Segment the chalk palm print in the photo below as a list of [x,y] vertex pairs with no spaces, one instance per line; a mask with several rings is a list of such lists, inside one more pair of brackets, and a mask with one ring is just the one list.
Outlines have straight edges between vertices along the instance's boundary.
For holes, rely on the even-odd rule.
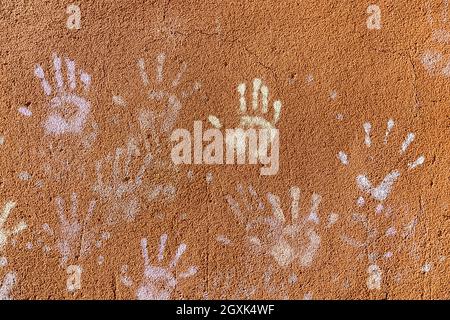
[[[187,85],[183,83],[183,78],[188,66],[184,61],[180,67],[178,73],[173,77],[169,78],[165,75],[166,53],[159,53],[156,58],[156,64],[154,72],[154,78],[147,73],[146,61],[142,58],[137,59],[137,66],[142,84],[142,89],[149,105],[140,107],[138,114],[138,121],[141,134],[147,151],[152,151],[153,154],[159,153],[162,139],[167,139],[174,127],[181,111],[184,101],[200,90],[201,84],[197,82]],[[113,96],[113,102],[117,105],[124,107],[128,105],[123,96]],[[184,89],[180,87],[189,87]]]
[[[415,169],[423,165],[425,161],[425,157],[421,155],[403,164],[403,167],[392,167],[384,174],[382,180],[374,183],[371,179],[367,170],[371,168],[356,168],[361,171],[354,178],[358,188],[363,194],[356,200],[359,207],[365,206],[367,196],[377,202],[376,212],[380,213],[383,209],[383,204],[391,193],[400,177],[406,173]],[[393,158],[401,159],[395,163],[402,164],[402,158],[408,155],[408,150],[410,146],[416,138],[415,133],[409,132],[404,139],[398,146],[397,150],[389,150],[392,154]],[[362,141],[369,153],[372,146],[372,125],[369,121],[361,125],[364,132],[364,141]],[[388,119],[384,133],[383,143],[382,147],[391,149],[390,144],[390,135],[395,126],[394,119]],[[344,151],[339,151],[337,156],[343,166],[351,166],[351,157]],[[374,161],[373,157],[368,157]],[[355,157],[361,155],[354,155]]]
[[445,77],[450,77],[450,56],[445,53],[445,48],[450,42],[450,31],[449,8],[449,0],[441,0],[437,1],[426,1],[427,13],[427,19],[431,29],[431,33],[432,47],[425,50],[421,58],[423,66],[431,75]]
[[[165,75],[166,53],[159,53],[155,59],[154,78],[147,73],[146,61],[142,58],[137,59],[137,67],[142,85],[142,89],[146,99],[147,103],[139,107],[137,118],[137,122],[139,126],[139,133],[129,137],[129,141],[136,145],[143,144],[146,155],[136,179],[130,183],[128,188],[118,188],[116,183],[112,190],[127,190],[118,194],[129,199],[124,202],[120,201],[115,207],[122,207],[128,220],[132,220],[139,211],[140,203],[136,196],[136,191],[141,189],[143,176],[146,170],[148,171],[151,158],[151,172],[159,172],[152,176],[176,177],[179,173],[178,169],[169,158],[163,154],[163,146],[169,142],[168,138],[174,128],[184,103],[194,94],[200,90],[201,86],[200,82],[184,83],[183,79],[188,65],[183,61],[176,75],[170,76]],[[145,195],[144,200],[150,202],[158,200],[167,201],[172,201],[176,193],[176,183],[172,182],[172,178],[147,185],[144,191]],[[120,107],[127,107],[128,103],[122,95],[113,96],[113,102]],[[97,176],[100,176],[102,168],[97,165]],[[126,162],[122,172],[128,171]],[[107,191],[102,194],[114,194],[114,192]],[[127,160],[131,153],[127,152]],[[114,169],[112,178],[114,182]],[[98,182],[97,186],[102,185]]]
[[[143,278],[136,291],[136,295],[139,300],[169,300],[173,291],[178,283],[179,279],[185,279],[194,276],[197,272],[197,268],[192,266],[185,271],[180,273],[175,273],[176,267],[180,258],[182,257],[186,250],[187,246],[183,242],[179,245],[173,258],[167,265],[163,264],[168,237],[166,233],[160,236],[160,242],[157,255],[156,264],[151,263],[149,256],[148,246],[146,237],[141,240],[142,255],[144,262],[144,271]],[[122,268],[122,283],[129,287],[133,286],[133,282],[127,274],[128,266],[124,265]]]
[[[352,156],[341,150],[337,156],[342,165],[357,174],[352,179],[360,193],[355,199],[355,208],[349,211],[347,215],[348,228],[350,232],[346,231],[341,237],[342,241],[350,246],[359,250],[359,255],[365,255],[369,263],[367,270],[368,275],[367,282],[367,288],[380,290],[382,286],[383,272],[381,264],[390,260],[396,254],[408,249],[413,256],[416,246],[412,240],[418,220],[417,216],[410,221],[401,223],[398,220],[401,215],[396,214],[396,210],[386,204],[400,178],[407,173],[423,165],[426,158],[422,155],[413,158],[409,162],[402,159],[409,155],[407,151],[416,138],[414,132],[409,132],[401,143],[397,143],[397,148],[391,148],[390,136],[395,126],[394,119],[389,119],[383,132],[381,148],[388,149],[392,154],[392,158],[397,159],[396,166],[389,169],[382,175],[381,181],[373,182],[370,174],[377,176],[377,172],[370,173],[370,160],[376,165],[376,158],[364,155],[363,159],[369,159],[369,161],[360,162],[357,168],[352,168]],[[369,153],[373,146],[372,135],[372,125],[369,121],[361,126],[365,136],[361,143],[364,149]],[[383,239],[392,243],[392,247],[378,251],[374,243]],[[358,229],[362,230],[359,236],[354,236]],[[369,202],[375,204],[375,209],[368,206]],[[355,153],[354,158],[361,157]],[[376,140],[380,140],[379,134]]]
[[152,162],[152,156],[149,152],[141,155],[141,149],[135,139],[130,138],[125,146],[116,148],[113,154],[109,154],[103,159],[96,161],[96,180],[93,189],[110,207],[108,221],[110,225],[117,224],[122,218],[126,221],[133,221],[140,210],[140,200],[137,193],[143,186],[143,179]]
[[[299,211],[300,197],[300,190],[296,185],[290,188],[291,203],[290,208],[290,216],[286,215],[279,197],[271,192],[267,193],[267,202],[262,200],[251,185],[246,190],[240,183],[237,187],[237,196],[227,195],[227,202],[238,220],[245,224],[247,241],[249,245],[258,251],[270,256],[276,261],[278,265],[285,268],[296,262],[303,267],[310,267],[316,256],[321,243],[321,237],[318,232],[321,222],[319,215],[319,207],[321,200],[321,196],[317,194],[312,194],[310,202],[310,211],[301,216]],[[272,215],[265,215],[266,202],[271,206]],[[338,217],[330,214],[328,225],[334,224]]]
[[[253,87],[251,105],[247,103],[247,99],[246,95],[247,87],[247,83],[242,83],[237,86],[237,91],[239,95],[239,108],[240,118],[239,125],[228,127],[231,128],[235,128],[239,127],[243,129],[274,129],[280,118],[282,106],[282,102],[278,100],[274,101],[272,106],[273,110],[271,120],[266,120],[270,110],[269,99],[269,89],[260,78],[255,78],[253,81]],[[227,140],[227,144],[233,146],[236,144],[238,152],[245,152],[246,136],[236,132],[237,135]],[[216,128],[222,128],[222,123],[216,116],[210,115],[208,118],[209,122]],[[266,141],[267,143],[273,141],[274,137],[274,133],[270,133],[270,136],[267,136]],[[264,154],[266,151],[261,149],[257,151]]]
[[[55,198],[55,207],[59,223],[57,227],[52,228],[48,223],[42,224],[42,229],[37,232],[38,236],[43,236],[37,240],[37,247],[42,248],[43,253],[49,253],[52,249],[56,249],[60,257],[60,266],[64,268],[76,258],[86,258],[95,247],[100,248],[110,237],[109,232],[103,231],[106,227],[102,221],[98,224],[94,226],[89,225],[95,210],[96,200],[89,200],[86,210],[80,210],[79,197],[75,191],[70,194],[69,201],[60,195]],[[34,246],[29,242],[27,245],[31,250]],[[48,244],[53,242],[57,242],[54,244]]]
[[[44,129],[47,134],[58,136],[68,134],[80,135],[83,143],[86,148],[90,147],[96,138],[98,127],[94,120],[91,124],[92,131],[88,134],[85,130],[91,111],[91,104],[88,97],[91,84],[91,76],[83,70],[77,70],[75,61],[68,58],[63,59],[65,63],[55,52],[53,56],[54,85],[52,86],[47,79],[43,68],[40,64],[36,64],[34,71],[35,76],[40,80],[43,92],[49,100],[48,115],[43,124]],[[66,72],[64,75],[64,68]]]

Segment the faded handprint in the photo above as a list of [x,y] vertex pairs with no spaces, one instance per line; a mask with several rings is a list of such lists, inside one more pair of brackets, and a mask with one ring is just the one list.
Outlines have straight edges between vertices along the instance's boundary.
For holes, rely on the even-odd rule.
[[[130,138],[127,144],[126,148],[116,148],[114,155],[110,154],[103,160],[96,161],[96,171],[97,179],[93,188],[102,198],[107,200],[111,208],[110,216],[108,218],[108,224],[115,224],[121,216],[128,221],[133,221],[140,209],[140,202],[135,192],[142,186],[144,174],[152,162],[152,157],[149,152],[145,155],[138,171],[133,178],[132,167],[138,161],[138,157],[141,156],[138,145],[134,139]],[[110,164],[111,170],[109,181],[105,182],[104,180],[105,162]]]
[[[60,264],[62,268],[67,267],[69,261],[73,260],[75,257],[84,258],[92,251],[94,242],[98,248],[101,241],[109,239],[109,233],[104,232],[100,235],[100,229],[104,226],[100,225],[92,227],[88,224],[92,219],[96,204],[95,200],[89,201],[85,216],[79,216],[79,201],[77,193],[72,192],[70,198],[70,205],[66,205],[66,201],[60,196],[56,196],[55,203],[59,224],[57,232],[47,224],[42,225],[42,231],[38,231],[38,235],[45,235],[44,241],[40,237],[36,247],[41,247],[45,253],[51,251],[53,245],[48,245],[45,239],[49,237],[54,239],[55,243],[55,248],[58,252],[60,256]],[[29,242],[26,246],[30,249],[34,246]],[[98,240],[100,236],[102,240]]]
[[[259,277],[259,274],[261,265],[256,263],[254,264],[250,263],[245,265],[245,270],[246,277],[244,277],[240,266],[227,268],[225,272],[218,273],[212,280],[205,295],[205,299],[215,299],[248,300],[263,299],[268,297],[271,299],[289,299],[289,289],[299,280],[295,274],[284,277],[286,275],[282,273],[276,267],[269,265]],[[281,278],[283,281],[276,281]],[[254,276],[258,273],[258,277]]]
[[[383,203],[391,193],[395,184],[401,175],[403,170],[396,168],[391,168],[380,182],[376,185],[370,180],[366,172],[362,172],[356,176],[356,185],[362,192],[378,202],[376,210],[379,214],[383,208]],[[410,145],[415,139],[415,134],[411,132],[407,134],[407,135],[401,145],[398,152],[401,157],[405,155]],[[365,146],[369,149],[372,145],[372,140],[371,133],[372,127],[371,123],[367,122],[363,124],[364,135],[365,133],[364,142]],[[393,119],[389,119],[387,122],[386,130],[384,135],[383,144],[387,146],[391,132],[394,127],[395,123]],[[409,162],[406,166],[406,170],[412,170],[422,165],[425,161],[425,157],[421,155],[412,162]],[[343,166],[350,166],[349,156],[343,151],[339,151],[338,158]],[[357,204],[361,207],[365,204],[365,200],[363,196],[360,196],[357,200]]]
[[[269,255],[282,267],[286,267],[297,261],[301,267],[307,267],[311,266],[314,259],[320,246],[321,238],[317,231],[320,221],[318,210],[321,199],[321,195],[313,194],[311,198],[311,207],[307,216],[303,217],[299,216],[300,189],[295,186],[290,189],[291,199],[292,197],[290,218],[286,217],[283,211],[279,196],[269,193],[267,195],[267,200],[271,207],[272,211],[272,216],[261,216],[256,218],[250,217],[246,217],[242,214],[242,210],[249,211],[249,215],[254,211],[263,212],[265,205],[254,189],[250,185],[247,192],[243,189],[241,185],[238,185],[238,192],[242,198],[241,204],[233,197],[228,195],[227,200],[230,207],[239,220],[246,223],[247,241],[258,250]],[[328,226],[334,224],[338,217],[334,214],[330,214]],[[252,201],[256,204],[256,210],[251,204]],[[253,200],[248,200],[249,195]]]
[[[164,267],[151,264],[148,254],[147,238],[143,238],[141,241],[142,254],[144,262],[144,277],[136,292],[138,300],[169,300],[174,289],[179,279],[185,279],[197,274],[197,267],[191,267],[186,271],[179,274],[175,274],[175,270],[179,260],[186,250],[186,246],[184,243],[180,244],[173,259],[168,266]],[[160,264],[164,259],[164,253],[167,241],[167,233],[160,236],[160,242],[157,260]],[[127,275],[127,266],[122,266],[122,282],[127,286],[132,286],[133,283]]]
[[0,300],[12,300],[11,295],[11,293],[12,289],[16,283],[16,274],[13,272],[8,272],[5,276],[3,281],[0,285]]
[[[40,80],[42,88],[46,96],[49,97],[49,107],[50,113],[44,122],[44,128],[47,133],[55,135],[68,134],[80,134],[84,130],[91,108],[90,102],[86,96],[89,90],[91,83],[91,76],[82,70],[76,71],[75,61],[65,58],[65,65],[67,73],[67,80],[64,79],[62,69],[63,65],[62,60],[55,52],[53,55],[53,64],[55,81],[55,85],[53,88],[47,80],[43,69],[41,65],[37,64],[34,71],[36,77]],[[94,132],[83,138],[83,142],[87,147],[91,145],[96,136],[97,129],[97,125],[94,121],[91,126]],[[84,90],[77,92],[77,84],[78,76]]]
[[[95,200],[90,201],[86,216],[84,218],[83,222],[78,215],[78,198],[76,193],[71,193],[71,205],[69,215],[67,212],[63,198],[59,196],[55,200],[57,209],[60,226],[60,239],[57,245],[58,250],[62,256],[61,263],[65,267],[69,259],[73,258],[74,250],[79,243],[82,243],[79,252],[82,257],[88,250],[88,245],[92,239],[86,239],[84,230],[86,225],[91,219],[96,204]],[[93,235],[89,234],[88,238]]]
[[26,224],[23,220],[18,223],[14,228],[10,229],[5,226],[7,220],[12,210],[16,205],[16,203],[12,201],[8,201],[4,206],[2,212],[0,216],[0,252],[1,252],[7,243],[9,237],[12,236],[17,235],[27,228]]
[[[156,58],[155,77],[154,82],[151,82],[146,70],[145,60],[142,58],[138,59],[137,64],[144,90],[150,102],[155,102],[159,105],[164,105],[163,109],[159,108],[153,109],[146,107],[140,109],[138,118],[140,130],[145,144],[146,151],[158,152],[162,137],[167,137],[173,129],[183,105],[183,101],[199,90],[201,87],[200,83],[195,82],[190,89],[183,91],[179,91],[183,76],[187,68],[187,64],[183,61],[177,74],[172,80],[167,80],[164,74],[164,68],[166,60],[166,54],[160,53]],[[122,96],[113,96],[113,102],[120,106],[125,106],[128,104]],[[157,149],[151,147],[153,143]]]
[[[367,285],[369,290],[380,290],[382,286],[383,274],[382,268],[389,263],[397,256],[402,256],[406,255],[413,259],[415,263],[420,263],[420,258],[417,253],[416,232],[416,227],[418,222],[418,218],[414,218],[408,222],[398,222],[398,217],[394,217],[392,209],[388,208],[383,216],[373,213],[366,214],[358,213],[352,213],[348,220],[347,230],[340,237],[343,243],[355,249],[357,253],[357,260],[367,261],[368,265],[367,270],[368,275],[367,280]],[[382,249],[377,244],[377,242],[383,243]]]
[[447,0],[440,1],[438,3],[427,1],[427,12],[428,22],[432,31],[431,38],[433,42],[433,48],[426,49],[421,58],[424,68],[431,74],[437,76],[450,77],[450,56],[445,54],[445,48],[450,42],[449,8],[449,1]]
[[[241,115],[239,127],[245,130],[253,128],[256,129],[275,129],[275,127],[280,118],[282,106],[281,101],[277,100],[273,102],[273,117],[271,121],[267,120],[266,118],[270,108],[269,103],[269,88],[258,78],[253,79],[253,87],[251,108],[247,105],[246,90],[247,88],[246,83],[242,83],[237,86],[237,91],[239,95],[239,111]],[[227,140],[227,144],[234,146],[236,142],[238,152],[245,151],[246,137],[244,132],[242,136],[240,132],[237,132],[235,137]],[[209,122],[216,128],[222,128],[222,123],[216,116],[210,115],[208,118]],[[275,133],[270,130],[270,136],[265,137],[268,143],[273,141]]]
[[[358,257],[368,260],[368,274],[367,285],[370,290],[380,290],[383,282],[382,264],[389,261],[392,257],[410,251],[416,244],[410,244],[417,222],[416,218],[408,222],[398,222],[404,215],[396,215],[394,220],[393,210],[390,205],[385,205],[388,199],[402,175],[422,165],[425,161],[425,157],[421,155],[411,162],[406,162],[401,159],[407,155],[410,146],[416,138],[415,134],[411,132],[408,133],[396,151],[388,151],[376,154],[382,157],[390,156],[388,160],[372,157],[372,124],[367,122],[363,124],[364,139],[360,150],[352,154],[353,161],[343,150],[338,153],[338,158],[343,166],[347,167],[351,172],[355,172],[354,181],[361,194],[356,197],[357,210],[353,209],[347,219],[349,229],[341,236],[341,240],[346,244],[356,249],[359,253]],[[384,174],[377,184],[370,180],[368,172],[363,168],[376,160],[388,163],[390,159],[396,160]],[[396,122],[392,119],[388,119],[384,134],[373,139],[382,141],[382,148],[389,148],[389,141]],[[370,206],[370,212],[361,212],[369,199],[376,204],[375,210]],[[381,250],[374,244],[382,239],[384,244],[389,243],[388,247],[384,246]],[[376,176],[375,172],[370,174]]]

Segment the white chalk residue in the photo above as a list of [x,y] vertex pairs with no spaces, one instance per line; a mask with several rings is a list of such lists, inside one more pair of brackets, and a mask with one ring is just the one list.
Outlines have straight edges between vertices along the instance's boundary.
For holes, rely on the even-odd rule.
[[86,242],[86,238],[83,239],[82,231],[85,223],[89,222],[92,217],[96,202],[95,200],[90,201],[87,213],[83,220],[78,215],[78,198],[76,193],[71,193],[71,205],[69,215],[66,209],[64,200],[60,196],[56,197],[57,214],[59,219],[60,235],[57,245],[58,250],[61,256],[61,265],[65,267],[69,259],[73,258],[75,253],[73,250],[77,248],[77,244],[81,241],[82,242],[80,252],[81,256],[82,255],[91,250],[90,243]]
[[[152,145],[158,149],[161,137],[165,137],[172,132],[182,108],[184,100],[190,97],[201,89],[201,85],[198,81],[190,84],[188,89],[182,90],[180,88],[183,84],[182,80],[187,67],[186,63],[182,62],[176,75],[169,81],[164,72],[166,57],[165,53],[159,53],[156,58],[156,64],[154,76],[150,77],[147,72],[145,60],[141,57],[136,61],[144,91],[150,102],[149,106],[141,108],[138,115],[140,129],[148,151]],[[154,106],[155,101],[159,105],[159,109],[155,111]],[[121,105],[121,99],[115,98],[117,104]]]
[[369,122],[363,124],[363,127],[365,134],[364,142],[367,147],[370,147],[371,145],[371,136],[370,138],[371,130],[372,126],[371,125]]
[[22,173],[21,171],[18,175],[18,178],[23,181],[27,181],[31,179],[31,175],[28,172],[24,171]]
[[217,235],[216,240],[224,245],[229,245],[231,244],[231,240],[227,237],[223,235]]
[[390,193],[394,183],[400,176],[400,171],[394,170],[386,175],[383,180],[378,186],[374,187],[367,177],[366,175],[359,175],[356,177],[356,181],[359,188],[363,191],[370,194],[373,198],[379,201],[382,201],[386,199]]
[[390,119],[387,121],[387,125],[384,140],[384,141],[385,146],[388,142],[388,139],[391,132],[395,124],[394,120],[392,119]]
[[27,228],[26,224],[23,220],[19,222],[16,226],[11,229],[7,229],[5,225],[8,218],[13,208],[15,208],[16,204],[16,203],[12,201],[8,201],[4,206],[2,212],[0,216],[0,253],[6,245],[8,240],[10,236],[13,236],[17,235]]
[[125,100],[122,96],[118,96],[116,95],[112,97],[112,102],[116,105],[117,105],[121,107],[125,107],[127,106],[127,102]]
[[379,290],[381,289],[382,277],[382,271],[377,265],[373,264],[369,266],[367,271],[369,275],[367,279],[367,286],[369,290]]
[[[368,174],[364,173],[357,175],[355,180],[358,188],[365,193],[370,195],[371,197],[379,202],[385,201],[392,191],[396,182],[398,181],[401,175],[401,170],[397,169],[392,169],[383,179],[378,185],[374,185],[370,180]],[[364,144],[367,148],[372,146],[372,140],[371,136],[372,124],[368,122],[363,123],[364,135]],[[414,141],[416,137],[414,133],[410,132],[403,141],[400,148],[400,155],[404,155],[413,141]],[[387,122],[383,142],[384,145],[388,145],[389,137],[395,125],[394,120],[390,118]],[[424,156],[421,156],[413,162],[407,164],[407,168],[411,170],[424,163],[425,159]],[[342,165],[349,165],[348,157],[346,153],[340,150],[338,157]],[[366,204],[366,200],[360,195],[357,199],[357,206],[362,207]],[[375,211],[379,214],[383,211],[383,204],[378,203]]]
[[417,167],[421,165],[425,162],[425,157],[423,156],[418,157],[414,162],[408,164],[408,167],[411,171],[411,169],[415,169]]
[[348,163],[348,157],[346,153],[342,151],[339,151],[338,156],[338,157],[340,161],[343,165],[348,165],[349,161]]
[[411,143],[413,142],[415,138],[415,134],[413,133],[408,133],[408,134],[403,143],[402,144],[401,149],[401,153],[407,152],[406,151]]
[[79,201],[77,193],[72,192],[70,198],[70,205],[66,205],[64,198],[59,195],[55,198],[56,213],[59,223],[55,230],[46,223],[42,225],[42,230],[37,234],[41,235],[36,244],[28,243],[26,247],[30,250],[40,247],[45,254],[55,248],[59,255],[61,268],[67,268],[69,262],[85,258],[91,253],[95,245],[98,249],[103,246],[103,242],[109,239],[109,233],[104,233],[100,235],[100,229],[104,227],[102,224],[91,226],[90,222],[93,216],[96,204],[96,200],[90,200],[87,205],[86,212],[84,215],[80,215]]
[[8,272],[5,276],[0,286],[0,300],[12,300],[11,293],[12,289],[16,283],[16,273],[14,272]]

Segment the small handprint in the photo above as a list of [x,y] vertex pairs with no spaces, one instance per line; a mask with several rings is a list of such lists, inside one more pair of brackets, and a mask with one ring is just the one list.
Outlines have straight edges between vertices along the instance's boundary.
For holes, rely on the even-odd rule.
[[[133,178],[131,170],[133,165],[139,159],[140,153],[137,143],[133,138],[129,138],[126,148],[121,147],[116,149],[114,155],[110,154],[103,160],[96,161],[96,171],[97,179],[95,184],[93,190],[99,194],[103,199],[107,200],[111,208],[110,215],[108,219],[108,224],[115,224],[121,216],[128,221],[133,221],[140,209],[140,202],[135,192],[142,186],[144,174],[152,161],[152,156],[149,152],[145,155],[138,171]],[[104,163],[109,163],[112,171],[108,182],[104,182]]]
[[[378,185],[374,185],[370,180],[367,173],[363,172],[356,176],[356,186],[364,193],[379,203],[376,210],[379,214],[383,208],[383,203],[391,193],[395,184],[402,174],[402,170],[395,168],[393,168],[386,174]],[[401,157],[405,155],[410,145],[415,139],[415,134],[411,132],[406,136],[401,145],[398,152]],[[372,128],[372,124],[368,122],[363,124],[364,135],[365,133],[364,144],[369,149],[372,145],[372,139],[371,134]],[[383,144],[387,147],[390,135],[395,125],[394,119],[388,119],[383,141]],[[421,155],[412,162],[408,162],[406,166],[407,170],[412,170],[423,164],[425,161],[425,157]],[[349,156],[343,151],[339,151],[338,158],[343,166],[350,166]],[[362,195],[357,200],[357,204],[361,207],[365,204],[366,200]]]
[[[77,134],[82,132],[87,121],[91,108],[90,101],[86,98],[91,82],[91,76],[82,70],[76,71],[75,61],[65,58],[65,65],[67,73],[67,81],[64,80],[62,69],[62,60],[58,55],[54,53],[53,58],[54,75],[56,88],[51,86],[47,80],[43,69],[41,65],[37,64],[34,71],[35,75],[41,82],[42,89],[47,97],[52,97],[49,102],[50,114],[44,122],[44,128],[47,133],[56,135],[67,134]],[[83,92],[77,92],[77,84],[78,76],[83,88]],[[96,125],[92,125],[95,132]],[[88,140],[93,139],[90,136]]]
[[[242,83],[237,86],[237,91],[239,95],[239,111],[241,115],[239,127],[243,129],[275,129],[275,127],[280,118],[282,105],[281,101],[277,100],[273,102],[273,117],[271,121],[267,120],[266,117],[269,111],[269,88],[258,78],[253,79],[253,87],[251,108],[247,105],[246,92],[247,87],[245,83]],[[237,132],[237,136],[227,140],[227,144],[234,146],[235,142],[237,145],[237,150],[246,150],[245,146],[246,142],[246,137]],[[216,116],[210,115],[208,118],[209,122],[216,128],[222,128],[222,123]],[[266,138],[269,142],[273,142],[275,132],[271,132]]]
[[[301,267],[310,267],[320,246],[321,238],[317,231],[320,224],[320,219],[318,214],[318,210],[321,200],[321,196],[317,194],[313,194],[311,198],[311,207],[309,213],[304,217],[299,217],[300,189],[295,186],[290,189],[291,199],[291,215],[289,220],[284,214],[280,200],[278,196],[271,193],[267,193],[267,198],[272,210],[272,216],[246,217],[242,214],[241,207],[250,212],[254,210],[262,212],[265,206],[262,200],[257,194],[253,187],[249,186],[248,193],[253,200],[249,201],[247,194],[239,184],[238,192],[243,199],[242,206],[231,195],[227,196],[227,200],[230,207],[239,220],[246,223],[247,241],[258,250],[269,255],[282,267],[286,267],[297,261]],[[329,220],[329,226],[335,223],[338,218],[334,215],[330,215]],[[256,208],[250,204],[252,202],[256,203]]]
[[[149,258],[148,253],[147,239],[143,238],[141,241],[142,254],[144,262],[144,277],[136,292],[138,300],[167,300],[171,298],[171,295],[179,279],[185,279],[195,275],[197,272],[197,267],[191,267],[185,272],[179,274],[175,274],[175,270],[179,260],[186,250],[186,246],[184,243],[180,244],[173,259],[167,267],[152,265]],[[157,258],[158,263],[161,263],[164,259],[164,253],[168,237],[166,233],[160,236],[160,243]],[[127,270],[127,266],[122,266],[122,280],[125,286],[130,286],[134,283],[132,281],[126,274]]]
[[11,229],[7,229],[5,225],[6,222],[12,210],[16,205],[16,203],[12,201],[8,201],[4,206],[4,207],[0,216],[0,252],[1,252],[7,243],[9,237],[12,236],[17,235],[21,232],[27,228],[27,226],[25,222],[24,221],[20,221],[15,227]]
[[[166,60],[166,54],[160,53],[156,58],[155,76],[154,83],[151,83],[146,69],[145,62],[143,58],[138,59],[137,64],[144,91],[150,102],[155,102],[159,105],[164,105],[163,109],[159,108],[155,109],[151,109],[147,107],[140,110],[138,118],[140,129],[146,146],[146,150],[155,152],[155,148],[151,148],[152,144],[156,145],[157,150],[161,142],[161,138],[168,136],[174,127],[179,114],[182,108],[183,101],[202,88],[199,82],[195,82],[189,90],[180,91],[179,86],[181,85],[183,76],[187,68],[187,64],[183,62],[177,75],[170,81],[166,80],[164,74],[164,67]],[[120,106],[126,106],[128,102],[121,96],[113,96],[113,102]],[[147,138],[151,138],[150,142]]]
[[434,48],[428,49],[422,54],[422,63],[427,71],[432,75],[450,77],[450,56],[444,54],[444,50],[443,46],[450,44],[450,39],[449,10],[449,0],[445,0],[443,1],[439,1],[438,5],[434,6],[431,5],[430,1],[427,2],[427,15],[429,24],[432,31],[431,39],[434,43]]
[[13,272],[8,272],[5,276],[3,281],[0,285],[0,300],[12,300],[11,295],[10,297],[12,289],[16,282],[16,274]]

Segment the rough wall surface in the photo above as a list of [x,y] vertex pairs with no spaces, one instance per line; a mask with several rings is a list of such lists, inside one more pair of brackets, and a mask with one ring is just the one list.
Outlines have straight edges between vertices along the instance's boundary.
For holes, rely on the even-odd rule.
[[[207,1],[84,0],[79,2],[7,0],[0,3],[0,298],[29,299],[286,299],[450,299],[449,254],[450,233],[449,190],[450,144],[450,21],[448,1],[405,0]],[[271,165],[278,161],[279,169],[262,176],[263,155],[256,151],[257,163],[225,164],[225,160],[209,165],[194,148],[194,121],[201,121],[201,132],[223,133],[234,128],[278,129],[278,139],[268,138],[274,156],[274,141],[279,141],[279,158],[271,157]],[[178,128],[191,135],[192,151],[181,164],[173,161],[173,135]],[[224,150],[232,144],[217,138]],[[203,150],[214,139],[204,137]]]

